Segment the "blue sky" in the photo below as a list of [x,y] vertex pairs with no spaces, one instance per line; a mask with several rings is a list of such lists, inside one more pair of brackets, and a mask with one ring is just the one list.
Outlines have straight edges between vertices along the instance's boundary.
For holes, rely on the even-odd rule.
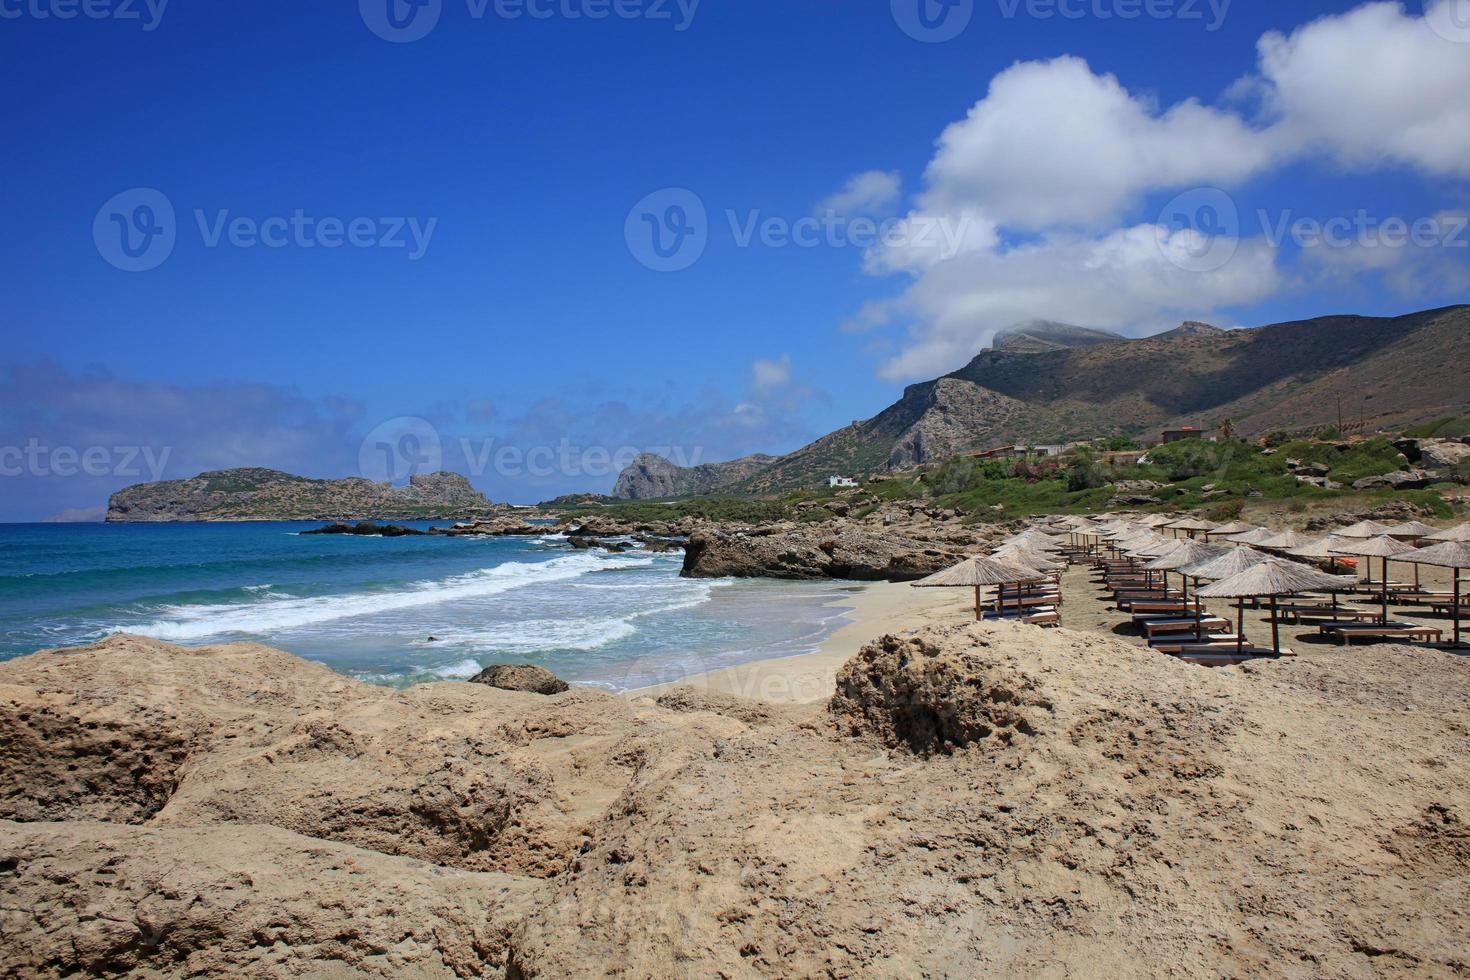
[[[669,448],[692,462],[787,450],[889,404],[907,384],[959,367],[999,328],[1034,315],[1145,334],[1193,317],[1240,326],[1339,312],[1390,314],[1466,300],[1470,260],[1457,227],[1470,195],[1470,35],[1453,0],[1426,22],[1421,4],[960,0],[944,22],[936,0],[922,0],[949,40],[915,39],[914,1],[622,1],[625,15],[592,19],[600,0],[555,0],[537,19],[473,0],[441,0],[437,24],[418,41],[385,41],[387,1],[229,5],[91,0],[93,16],[64,17],[79,1],[0,0],[0,126],[5,134],[4,347],[0,355],[0,521],[94,514],[109,492],[131,482],[238,465],[268,465],[316,476],[404,476],[364,465],[363,441],[438,440],[432,460],[466,473],[495,498],[523,501],[611,485],[619,452]],[[703,252],[673,272],[650,269],[636,229],[670,220],[668,188],[683,189],[703,210]],[[1299,220],[1351,219],[1339,244],[1323,249],[1307,233],[1269,234]],[[156,267],[128,272],[121,231],[137,245],[173,242]],[[828,220],[814,247],[786,243],[782,231],[816,214]],[[1421,222],[1422,240],[1383,247],[1383,221]]]

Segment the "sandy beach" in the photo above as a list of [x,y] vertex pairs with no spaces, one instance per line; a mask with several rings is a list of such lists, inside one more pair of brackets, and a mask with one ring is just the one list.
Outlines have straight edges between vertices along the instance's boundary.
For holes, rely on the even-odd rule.
[[775,704],[807,704],[830,698],[838,669],[864,646],[884,634],[908,632],[929,625],[957,625],[973,619],[973,593],[968,590],[914,588],[908,583],[882,583],[864,584],[849,597],[835,601],[834,605],[847,608],[846,621],[811,654],[757,661],[733,667],[692,675],[676,684],[659,685],[628,692],[630,696],[654,696],[674,686],[686,685]]
[[[774,704],[811,704],[831,697],[837,671],[866,645],[887,634],[906,634],[929,627],[962,625],[973,621],[973,593],[967,589],[917,589],[906,583],[873,583],[859,586],[850,597],[835,601],[834,605],[848,608],[845,622],[811,654],[755,661],[734,667],[693,674],[680,681],[629,691],[629,697],[655,696],[681,684]],[[1130,624],[1130,615],[1114,608],[1090,567],[1080,565],[1069,568],[1062,578],[1063,623],[1068,629],[1108,636],[1145,645],[1140,631]],[[1310,627],[1282,626],[1282,641],[1300,655],[1341,649]],[[1450,629],[1448,619],[1424,607],[1392,604],[1393,617]],[[1246,632],[1252,640],[1270,644],[1271,628],[1266,608],[1246,607]],[[1425,586],[1443,589],[1450,587],[1446,570],[1425,567],[1420,574]],[[1211,613],[1235,621],[1234,602],[1216,600],[1206,605]],[[1345,602],[1377,608],[1377,602],[1370,594],[1344,598]]]

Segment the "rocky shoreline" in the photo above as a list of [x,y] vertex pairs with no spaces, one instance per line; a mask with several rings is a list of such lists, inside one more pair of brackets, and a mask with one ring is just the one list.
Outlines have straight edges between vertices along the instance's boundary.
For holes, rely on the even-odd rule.
[[122,635],[85,649],[44,652],[0,665],[0,975],[483,977],[1035,974],[1061,971],[1097,975],[1462,975],[1470,923],[1456,912],[1470,896],[1470,775],[1442,761],[1464,756],[1470,663],[1441,653],[1386,647],[1209,672],[1105,636],[984,623],[878,638],[841,670],[830,703],[777,707],[685,687],[630,699],[579,688],[551,696],[455,682],[395,691],[354,682],[281,652],[250,644],[188,649]]

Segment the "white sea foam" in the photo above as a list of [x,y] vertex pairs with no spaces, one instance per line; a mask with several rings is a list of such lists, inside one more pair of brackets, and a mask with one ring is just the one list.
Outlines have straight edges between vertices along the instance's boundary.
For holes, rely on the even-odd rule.
[[[674,585],[676,595],[672,601],[648,608],[635,610],[620,616],[559,619],[538,619],[504,623],[472,631],[448,631],[436,633],[435,643],[421,641],[414,646],[460,645],[488,652],[509,652],[526,653],[550,650],[586,651],[598,649],[638,634],[637,620],[695,607],[709,601],[715,582],[690,582],[686,581]],[[672,588],[669,582],[658,582],[651,588],[668,594]]]
[[168,641],[189,641],[229,633],[266,633],[299,628],[339,620],[485,597],[528,586],[568,580],[593,572],[646,566],[650,562],[579,554],[540,563],[509,562],[495,567],[445,579],[413,583],[397,591],[371,592],[303,598],[277,598],[251,603],[164,607],[163,618],[150,623],[126,627],[127,631]]

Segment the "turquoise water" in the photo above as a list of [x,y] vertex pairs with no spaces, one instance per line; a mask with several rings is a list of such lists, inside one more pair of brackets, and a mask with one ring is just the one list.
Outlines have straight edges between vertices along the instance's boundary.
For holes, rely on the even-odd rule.
[[121,630],[191,646],[248,640],[279,647],[360,679],[395,685],[469,677],[488,663],[535,663],[570,681],[621,690],[679,679],[693,672],[811,651],[841,621],[850,589],[842,584],[680,579],[681,555],[574,551],[559,535],[527,539],[411,537],[300,536],[311,524],[239,523],[140,525],[0,525],[0,660],[48,647],[84,645]]

